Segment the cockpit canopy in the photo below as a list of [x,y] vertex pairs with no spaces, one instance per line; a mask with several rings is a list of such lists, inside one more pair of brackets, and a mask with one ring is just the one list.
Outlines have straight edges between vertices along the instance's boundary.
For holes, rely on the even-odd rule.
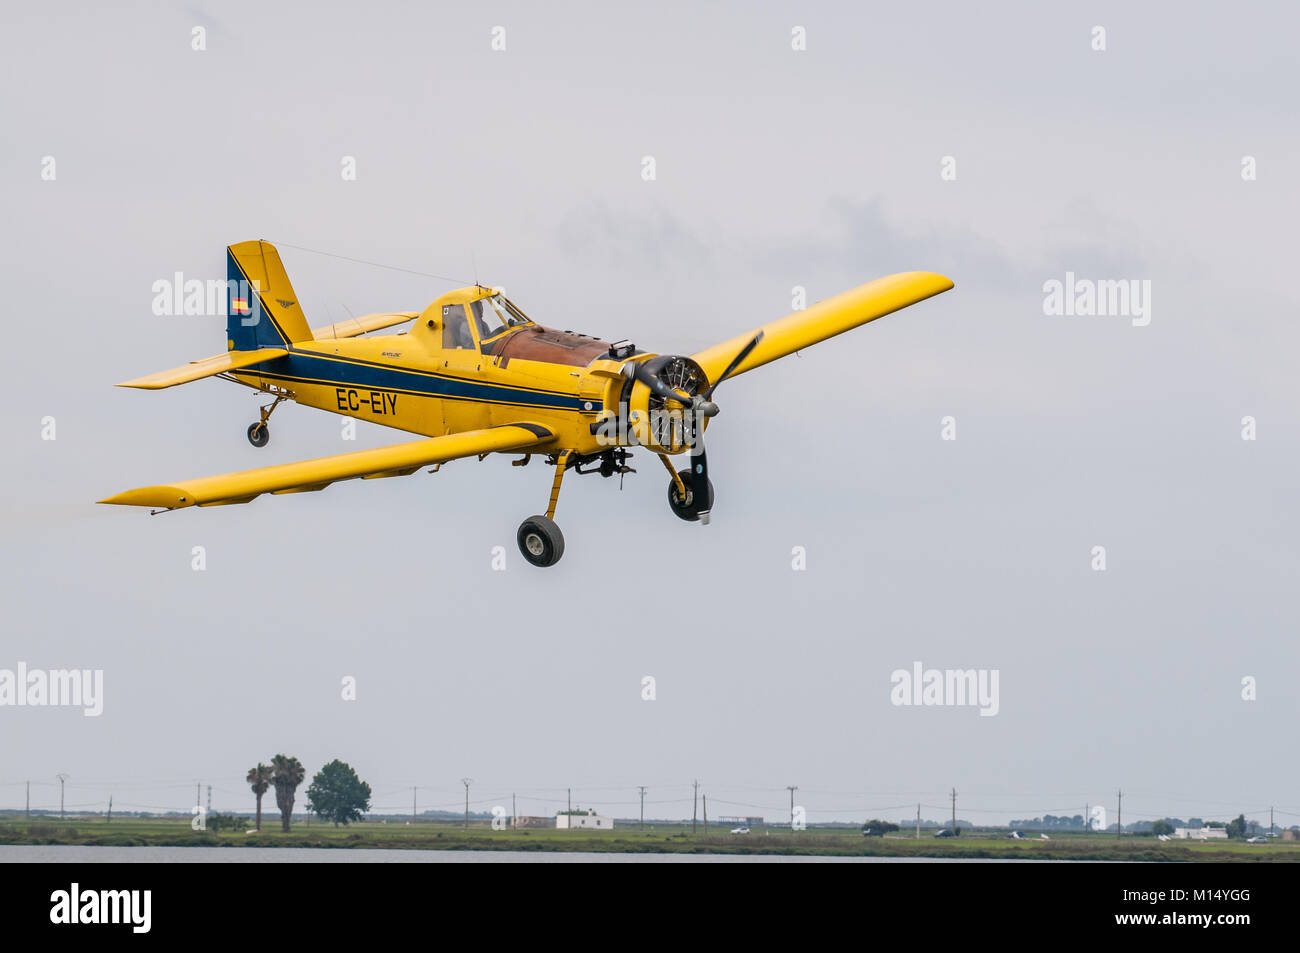
[[447,349],[473,349],[477,346],[468,323],[472,317],[480,346],[516,328],[533,325],[532,321],[499,292],[465,304],[451,304],[442,306],[443,330],[443,347]]
[[433,341],[445,351],[466,351],[492,357],[497,366],[504,367],[511,360],[523,360],[579,367],[587,366],[597,358],[623,360],[639,352],[629,341],[613,345],[592,336],[566,331],[551,330],[536,324],[497,289],[472,286],[451,292],[434,301],[425,311],[418,325],[428,329]]

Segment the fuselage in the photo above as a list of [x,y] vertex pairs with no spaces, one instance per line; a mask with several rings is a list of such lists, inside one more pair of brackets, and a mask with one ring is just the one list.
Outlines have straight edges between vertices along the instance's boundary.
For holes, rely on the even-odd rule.
[[[631,387],[622,367],[628,359],[643,360],[654,356],[584,335],[550,330],[533,323],[489,289],[471,286],[437,298],[403,333],[363,337],[304,341],[288,346],[289,354],[229,374],[248,387],[287,392],[298,403],[429,437],[526,421],[543,425],[557,434],[550,447],[568,449],[580,454],[597,453],[611,446],[608,437],[593,433],[593,425],[617,412]],[[494,307],[509,320],[522,319],[512,326],[497,327]],[[635,440],[619,439],[618,446]]]

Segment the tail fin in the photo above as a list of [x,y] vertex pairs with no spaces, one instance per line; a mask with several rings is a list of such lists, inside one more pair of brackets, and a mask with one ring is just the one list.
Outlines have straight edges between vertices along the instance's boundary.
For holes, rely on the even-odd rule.
[[231,245],[227,247],[228,331],[228,350],[243,351],[266,347],[280,347],[297,342],[313,340],[312,334],[276,248],[268,242],[257,240]]

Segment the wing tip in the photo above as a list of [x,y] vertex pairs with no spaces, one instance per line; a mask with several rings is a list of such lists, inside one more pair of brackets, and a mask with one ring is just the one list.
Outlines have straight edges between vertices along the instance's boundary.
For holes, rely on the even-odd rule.
[[186,493],[179,488],[170,486],[151,486],[125,491],[98,501],[99,504],[144,506],[171,509],[194,505],[194,501],[187,498]]
[[891,277],[912,281],[922,282],[931,285],[935,288],[935,294],[950,290],[955,287],[955,282],[944,274],[928,271],[913,271],[911,272],[904,272]]

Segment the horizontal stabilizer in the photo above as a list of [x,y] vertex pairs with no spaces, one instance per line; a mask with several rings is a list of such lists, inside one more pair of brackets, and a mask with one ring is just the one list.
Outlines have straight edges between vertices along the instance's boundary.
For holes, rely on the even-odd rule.
[[160,389],[209,377],[235,370],[287,355],[288,351],[281,348],[262,348],[248,351],[233,351],[191,363],[185,366],[164,371],[121,383],[117,386],[147,389]]

